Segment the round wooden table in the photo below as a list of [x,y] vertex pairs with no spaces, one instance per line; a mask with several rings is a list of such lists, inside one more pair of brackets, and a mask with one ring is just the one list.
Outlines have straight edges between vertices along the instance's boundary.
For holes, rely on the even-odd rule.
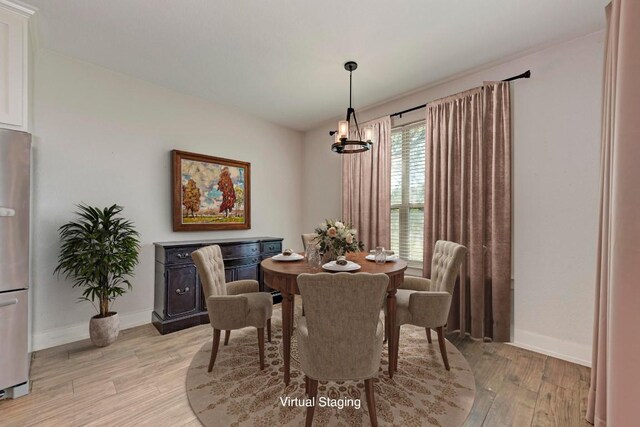
[[[284,381],[287,386],[290,381],[290,350],[294,319],[294,295],[300,294],[297,284],[297,278],[299,274],[308,273],[332,272],[325,270],[320,267],[312,268],[305,259],[298,261],[279,262],[269,258],[261,262],[264,281],[270,288],[280,291],[282,298],[283,349],[284,355]],[[389,350],[389,376],[392,378],[397,354],[395,348],[397,341],[395,337],[396,297],[397,288],[404,282],[404,273],[407,267],[406,261],[402,260],[380,264],[365,259],[366,253],[349,253],[346,259],[361,265],[361,269],[353,272],[384,273],[390,278],[387,293],[387,315],[385,323]]]

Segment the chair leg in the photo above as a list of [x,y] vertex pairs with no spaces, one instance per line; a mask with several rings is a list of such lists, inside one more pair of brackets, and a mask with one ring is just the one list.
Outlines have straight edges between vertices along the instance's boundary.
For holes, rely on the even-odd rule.
[[307,395],[308,397],[309,391],[309,377],[305,375],[305,395]]
[[268,342],[271,342],[271,318],[267,319],[267,334]]
[[264,328],[257,328],[258,336],[259,355],[260,365],[260,369],[264,371]]
[[229,341],[230,335],[231,330],[225,330],[225,334],[224,345],[227,346]]
[[430,344],[432,344],[431,331],[431,329],[429,328],[425,328],[428,342]]
[[384,338],[383,343],[387,343],[388,339],[388,328],[389,324],[388,320],[388,316],[385,316],[384,328]]
[[[309,391],[308,395],[314,402],[317,395],[318,384],[318,380],[310,378],[308,379],[309,385]],[[313,422],[313,418],[315,410],[315,405],[307,407],[306,418],[305,423],[305,427],[311,427]]]
[[450,369],[450,365],[449,365],[447,353],[443,327],[442,326],[437,328],[436,329],[438,337],[439,346],[442,357],[446,370],[449,371]]
[[371,425],[374,427],[378,427],[377,419],[375,403],[374,391],[373,378],[364,380],[367,404]]
[[208,372],[211,372],[213,368],[217,355],[219,344],[221,332],[219,329],[214,328],[213,335],[213,339],[211,356],[209,365],[208,370]]

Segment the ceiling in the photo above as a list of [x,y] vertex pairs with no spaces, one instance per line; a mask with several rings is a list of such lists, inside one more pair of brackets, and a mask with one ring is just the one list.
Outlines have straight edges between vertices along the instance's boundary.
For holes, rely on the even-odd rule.
[[354,107],[359,108],[378,103],[443,79],[541,45],[566,40],[604,28],[604,6],[608,0],[459,0],[453,1],[431,0],[325,0],[319,1],[272,0],[25,0],[39,9],[39,40],[40,46],[185,93],[233,107],[302,132],[327,119],[343,115],[348,103],[348,74],[343,68],[344,61],[355,60],[360,66],[354,73]]

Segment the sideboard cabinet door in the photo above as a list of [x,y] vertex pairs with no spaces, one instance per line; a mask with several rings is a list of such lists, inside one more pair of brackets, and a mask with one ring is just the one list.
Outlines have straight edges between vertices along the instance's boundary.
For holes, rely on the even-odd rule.
[[253,265],[242,266],[237,268],[237,280],[254,280],[259,281],[260,275],[260,268],[258,263]]
[[167,302],[166,315],[169,317],[182,316],[196,311],[197,307],[197,303],[196,299],[197,293],[197,274],[195,265],[184,265],[186,266],[168,267],[166,275],[167,279]]

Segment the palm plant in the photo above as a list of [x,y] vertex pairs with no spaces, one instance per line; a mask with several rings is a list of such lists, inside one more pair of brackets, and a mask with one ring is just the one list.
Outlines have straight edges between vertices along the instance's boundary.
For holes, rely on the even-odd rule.
[[59,232],[62,244],[55,273],[74,280],[73,287],[84,287],[81,299],[92,302],[99,301],[99,318],[110,316],[109,305],[117,297],[131,289],[130,278],[137,263],[140,246],[137,232],[131,222],[119,215],[123,207],[116,205],[102,209],[80,204],[76,213],[79,218],[60,227]]

